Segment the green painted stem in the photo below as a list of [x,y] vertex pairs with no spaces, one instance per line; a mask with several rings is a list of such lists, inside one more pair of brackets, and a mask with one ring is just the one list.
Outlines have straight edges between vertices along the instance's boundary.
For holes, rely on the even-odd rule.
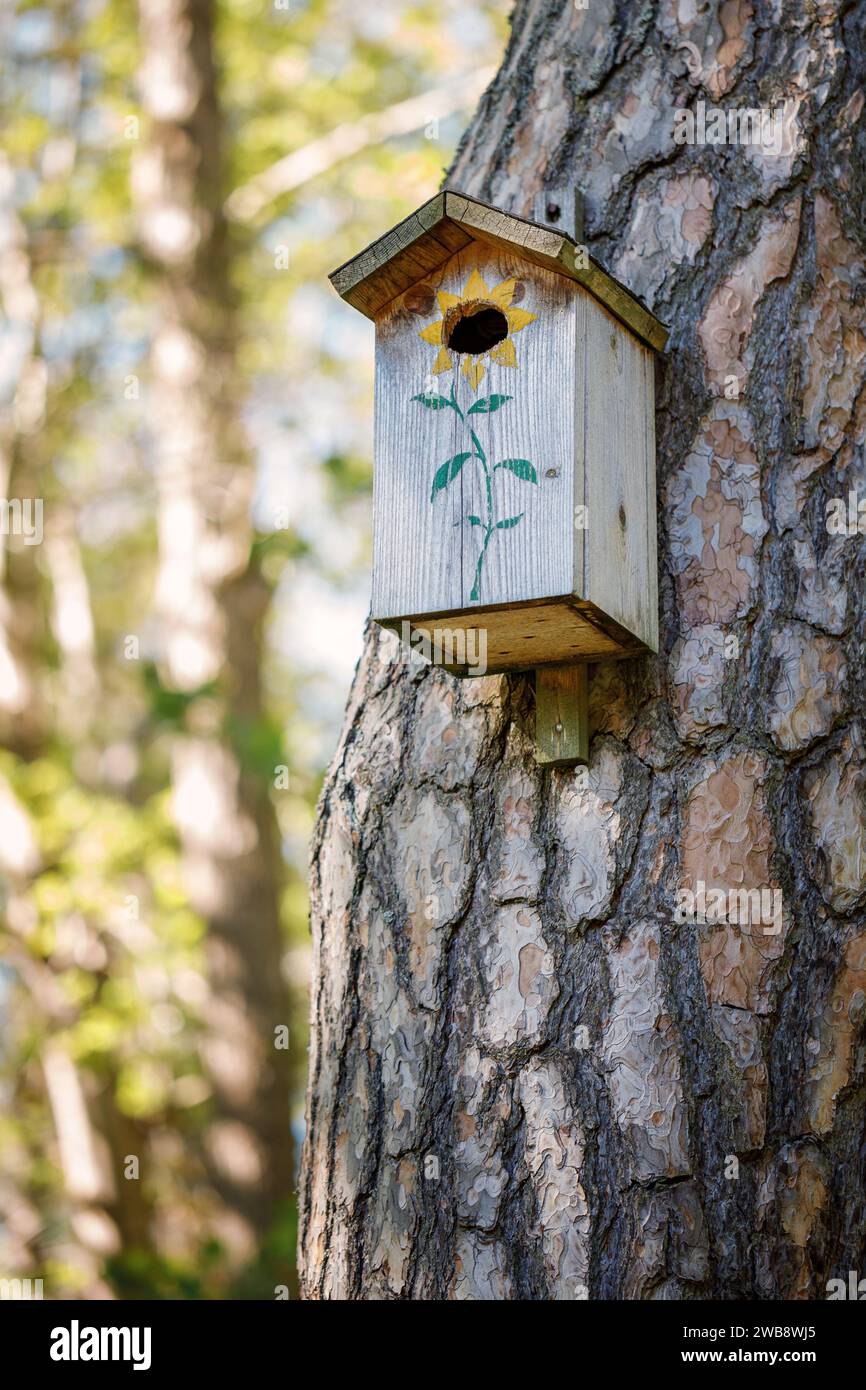
[[486,529],[483,545],[477,562],[474,585],[470,594],[470,601],[477,601],[479,598],[479,587],[482,568],[488,544],[495,528],[491,524]]
[[485,452],[474,430],[470,429],[470,436],[476,455],[484,470],[487,507],[487,525],[483,544],[476,568],[474,584],[470,594],[470,601],[478,601],[480,581],[486,551],[494,529],[493,516],[492,482]]

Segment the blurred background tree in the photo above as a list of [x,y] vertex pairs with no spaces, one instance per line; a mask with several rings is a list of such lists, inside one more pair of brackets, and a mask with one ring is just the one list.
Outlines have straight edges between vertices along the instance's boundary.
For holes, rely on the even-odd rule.
[[307,845],[322,772],[335,739],[368,603],[372,333],[328,288],[325,273],[433,193],[505,43],[505,2],[445,0],[436,5],[305,0],[58,0],[1,8],[3,148],[0,177],[0,496],[42,503],[41,543],[5,518],[0,537],[0,1027],[0,1275],[43,1277],[46,1297],[265,1297],[294,1289],[295,1151],[302,1121],[308,974]]

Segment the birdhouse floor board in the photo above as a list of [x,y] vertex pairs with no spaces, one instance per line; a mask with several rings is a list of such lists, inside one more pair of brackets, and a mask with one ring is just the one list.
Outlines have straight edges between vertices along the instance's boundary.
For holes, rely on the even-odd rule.
[[527,670],[550,665],[618,659],[643,654],[645,650],[629,635],[586,606],[567,596],[545,602],[517,604],[501,609],[463,613],[439,613],[378,621],[431,658],[457,676],[501,673],[512,670]]

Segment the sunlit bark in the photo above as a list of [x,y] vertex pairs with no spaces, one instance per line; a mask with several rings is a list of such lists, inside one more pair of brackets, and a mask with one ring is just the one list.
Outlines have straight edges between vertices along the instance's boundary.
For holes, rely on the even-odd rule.
[[[866,993],[866,758],[863,733],[864,535],[827,529],[832,499],[866,498],[863,171],[864,9],[835,3],[696,7],[520,0],[509,51],[460,149],[448,184],[523,213],[539,189],[575,181],[586,193],[589,248],[672,328],[660,383],[657,429],[662,644],[658,659],[592,668],[590,772],[539,772],[534,761],[531,677],[458,681],[396,660],[393,645],[371,628],[320,807],[314,862],[312,1050],[302,1194],[302,1282],[307,1297],[490,1299],[824,1297],[827,1278],[863,1266],[864,1000]],[[781,110],[778,149],[674,142],[675,111],[696,104]],[[675,921],[678,892],[781,890],[782,918],[756,927]]]

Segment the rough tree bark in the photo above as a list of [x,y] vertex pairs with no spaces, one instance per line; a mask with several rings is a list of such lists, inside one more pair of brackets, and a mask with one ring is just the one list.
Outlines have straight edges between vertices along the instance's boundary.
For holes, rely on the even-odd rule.
[[[795,0],[710,5],[520,0],[506,57],[459,151],[448,184],[525,213],[538,189],[574,181],[586,192],[589,248],[671,326],[657,415],[662,643],[659,658],[592,669],[590,772],[539,772],[533,762],[531,678],[456,679],[402,662],[371,627],[321,804],[313,864],[313,1040],[302,1192],[302,1282],[307,1298],[823,1298],[828,1277],[864,1267],[866,760],[864,753],[863,537],[827,530],[827,503],[865,492],[863,92],[866,70],[863,6]],[[731,108],[779,108],[786,141],[776,154],[741,145],[675,144],[674,109],[701,100]],[[675,921],[678,890],[780,888],[781,931]]]

